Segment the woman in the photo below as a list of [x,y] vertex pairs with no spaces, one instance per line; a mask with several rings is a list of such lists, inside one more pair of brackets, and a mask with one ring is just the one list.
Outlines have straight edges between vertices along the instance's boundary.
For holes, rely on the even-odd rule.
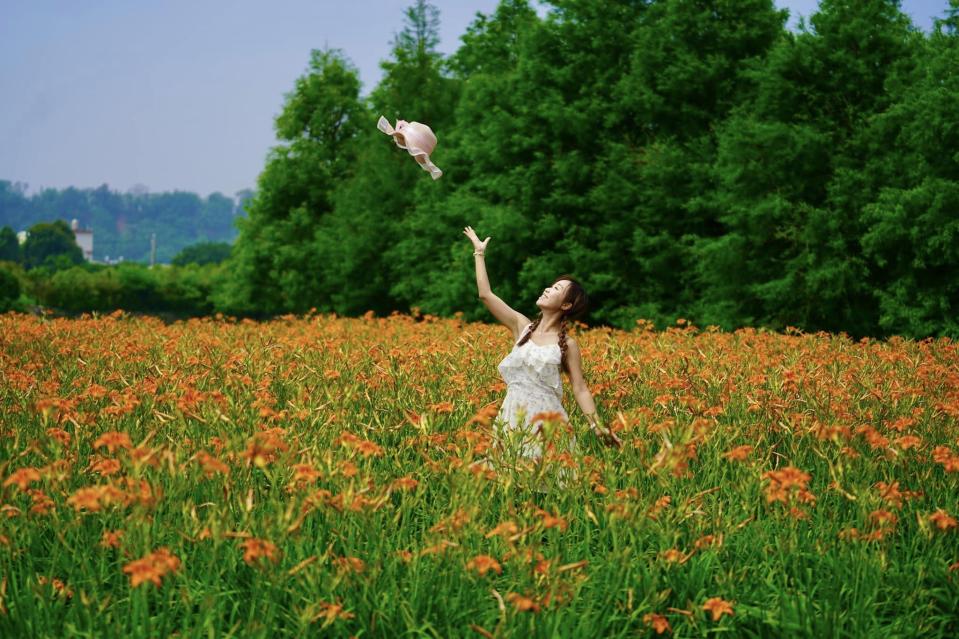
[[567,321],[579,316],[586,310],[587,296],[581,285],[569,276],[561,276],[545,289],[536,303],[542,313],[533,321],[511,308],[491,291],[484,262],[485,250],[490,238],[480,241],[472,228],[468,226],[463,230],[474,246],[476,278],[479,297],[494,316],[513,331],[514,348],[497,366],[508,387],[496,421],[497,425],[511,432],[496,434],[519,438],[518,451],[520,456],[535,459],[542,458],[541,430],[545,417],[557,419],[568,425],[568,416],[562,405],[562,382],[560,371],[565,370],[571,382],[575,399],[589,421],[593,432],[610,445],[619,446],[622,441],[610,430],[601,428],[592,396],[583,378],[580,349],[575,339],[567,336]]

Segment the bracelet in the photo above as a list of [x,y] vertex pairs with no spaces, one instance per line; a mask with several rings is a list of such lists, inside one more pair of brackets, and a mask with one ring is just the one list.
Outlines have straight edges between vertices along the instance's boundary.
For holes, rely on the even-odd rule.
[[484,254],[484,252],[474,252],[473,255],[476,256],[483,256]]

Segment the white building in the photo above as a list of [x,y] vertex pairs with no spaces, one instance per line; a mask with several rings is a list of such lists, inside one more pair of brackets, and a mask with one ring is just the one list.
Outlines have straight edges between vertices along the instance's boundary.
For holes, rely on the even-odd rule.
[[93,262],[93,233],[92,229],[80,229],[78,221],[75,217],[71,223],[71,227],[75,235],[77,245],[81,248],[85,260],[89,262]]

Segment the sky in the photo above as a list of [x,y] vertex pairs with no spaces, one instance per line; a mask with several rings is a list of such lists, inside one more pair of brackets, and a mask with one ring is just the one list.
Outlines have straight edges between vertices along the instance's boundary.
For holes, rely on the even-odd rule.
[[[113,190],[126,191],[139,184],[154,192],[184,190],[206,196],[215,191],[231,197],[239,190],[254,188],[270,148],[277,143],[272,124],[295,80],[306,72],[310,49],[339,48],[357,65],[366,95],[380,79],[379,62],[389,56],[393,36],[403,27],[403,11],[413,0],[152,0],[4,0],[0,10],[0,180],[27,183],[31,194],[45,187],[95,188],[105,183]],[[452,53],[477,12],[492,13],[498,0],[432,0],[440,11],[440,52]],[[948,7],[948,0],[903,0],[901,5],[918,27],[928,32]],[[790,25],[815,11],[817,0],[774,0],[777,7],[790,9]]]

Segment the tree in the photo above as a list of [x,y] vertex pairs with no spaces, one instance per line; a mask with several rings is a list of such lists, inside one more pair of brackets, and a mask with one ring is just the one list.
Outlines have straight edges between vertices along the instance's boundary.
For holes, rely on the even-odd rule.
[[0,224],[10,225],[14,230],[24,228],[34,221],[31,215],[33,208],[31,201],[26,195],[27,185],[21,182],[12,183],[6,180],[0,180]]
[[241,233],[234,246],[231,269],[235,276],[231,283],[218,291],[217,307],[236,312],[262,312],[303,311],[329,303],[330,288],[322,277],[326,266],[319,258],[315,246],[321,221],[333,209],[333,189],[354,170],[356,137],[368,117],[359,99],[359,78],[355,67],[337,50],[312,50],[307,74],[297,79],[294,90],[286,95],[285,104],[275,123],[277,136],[284,142],[271,150],[264,170],[259,177],[255,196],[245,204],[247,217],[235,220]]
[[12,272],[2,265],[0,265],[0,313],[10,310],[20,295],[21,291],[21,286],[19,280]]
[[893,0],[823,0],[811,20],[811,29],[780,38],[759,67],[749,73],[756,86],[751,98],[735,110],[718,128],[718,152],[711,168],[712,187],[700,199],[703,206],[717,211],[722,233],[696,242],[694,267],[698,284],[703,289],[698,310],[702,317],[727,326],[753,322],[781,330],[790,324],[808,330],[846,331],[859,335],[871,333],[876,324],[876,312],[866,264],[857,239],[862,235],[862,207],[870,194],[863,182],[868,151],[859,138],[870,119],[888,107],[891,98],[887,82],[914,65],[917,42],[920,38]]
[[23,246],[23,260],[26,268],[34,268],[49,262],[57,257],[62,255],[71,264],[81,264],[84,260],[81,249],[76,242],[74,233],[64,220],[57,220],[52,223],[41,223],[33,225],[28,231],[29,234]]
[[16,234],[12,228],[5,226],[0,229],[0,261],[20,262],[21,258],[21,248]]
[[959,33],[955,21],[959,13],[959,1],[952,0],[950,17],[942,21],[923,47],[914,72],[896,83],[895,103],[870,121],[862,136],[867,180],[858,180],[858,191],[872,197],[863,205],[861,246],[878,304],[878,324],[883,332],[916,336],[959,335],[959,321],[956,316],[959,300],[959,197],[959,136],[956,106],[959,102]]

